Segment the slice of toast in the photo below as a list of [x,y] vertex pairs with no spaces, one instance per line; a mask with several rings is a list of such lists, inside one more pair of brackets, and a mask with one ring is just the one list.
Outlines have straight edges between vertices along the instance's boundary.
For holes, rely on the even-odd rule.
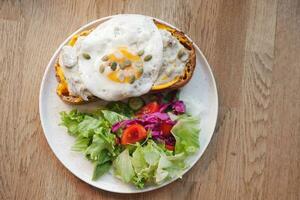
[[[195,49],[193,45],[193,42],[188,39],[184,33],[169,26],[160,22],[153,20],[156,25],[158,29],[162,29],[166,30],[172,34],[189,52],[188,62],[186,63],[183,75],[169,83],[164,84],[160,85],[156,85],[151,89],[150,93],[162,92],[177,89],[183,87],[191,78],[193,74],[196,64],[196,60]],[[56,77],[58,82],[57,90],[56,91],[59,97],[65,102],[71,104],[82,104],[91,102],[97,100],[98,98],[94,96],[90,96],[87,101],[83,100],[80,96],[73,96],[69,94],[67,82],[64,75],[63,71],[57,59],[55,66]],[[85,36],[89,34],[93,29],[87,30],[76,35],[69,41],[69,45],[73,46],[76,42],[79,36]]]

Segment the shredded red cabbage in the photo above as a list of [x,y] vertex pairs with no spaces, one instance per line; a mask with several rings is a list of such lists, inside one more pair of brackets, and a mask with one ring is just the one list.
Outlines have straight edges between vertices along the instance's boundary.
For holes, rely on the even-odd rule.
[[172,111],[176,114],[182,114],[186,112],[186,110],[184,102],[180,100],[176,100],[178,101],[174,101],[169,103],[162,104],[160,108],[159,112],[164,112],[169,108],[171,107]]
[[152,133],[152,138],[156,140],[161,141],[168,145],[175,146],[176,140],[174,136],[172,134],[166,137],[163,137],[165,136],[155,134],[154,136]]
[[140,117],[145,121],[152,122],[150,121],[157,122],[158,120],[162,120],[164,121],[170,119],[169,115],[166,113],[158,112],[154,112],[156,113],[145,114]]
[[184,102],[180,100],[177,101],[172,104],[172,108],[175,114],[182,114],[186,112],[186,110]]
[[164,103],[166,104],[162,104],[160,108],[159,112],[163,112],[167,110],[168,108],[172,103]]
[[171,134],[170,136],[163,138],[163,139],[165,143],[165,144],[175,146],[176,141],[175,137]]
[[164,136],[162,133],[161,129],[161,125],[162,123],[166,123],[172,125],[172,126],[176,124],[176,121],[172,121],[167,113],[165,113],[167,109],[171,108],[174,113],[177,114],[182,114],[186,112],[185,106],[183,101],[178,100],[168,103],[162,104],[159,111],[154,113],[146,114],[139,116],[139,118],[130,119],[115,123],[112,127],[112,132],[116,132],[120,129],[124,129],[133,124],[139,124],[143,126],[147,131],[151,131],[152,137],[153,139],[162,141],[166,144],[171,145],[175,145],[176,140],[172,134],[168,136]]
[[160,126],[162,122],[165,122],[169,124],[173,125],[177,122],[171,120],[168,114],[166,113],[155,112],[155,113],[141,115],[140,118],[131,119],[125,120],[115,123],[112,127],[112,132],[117,132],[119,128],[123,129],[126,128],[130,125],[135,124],[140,124],[144,126],[146,130],[159,131],[160,131]]
[[116,132],[121,128],[123,129],[130,125],[140,123],[138,124],[143,124],[140,122],[142,122],[141,120],[136,118],[137,119],[130,119],[121,121],[114,124],[111,129],[113,131],[111,132]]

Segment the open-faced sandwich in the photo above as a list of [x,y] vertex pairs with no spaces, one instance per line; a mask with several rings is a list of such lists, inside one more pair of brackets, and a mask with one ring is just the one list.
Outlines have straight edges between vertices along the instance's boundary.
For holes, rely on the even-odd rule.
[[197,152],[199,148],[199,117],[191,116],[186,108],[185,103],[179,98],[177,89],[183,86],[191,79],[195,66],[195,50],[191,41],[181,32],[167,25],[145,16],[137,15],[117,15],[93,29],[84,31],[72,37],[68,44],[63,47],[55,66],[58,82],[57,93],[62,100],[70,104],[80,104],[90,102],[97,99],[105,100],[107,104],[93,112],[84,112],[76,110],[68,112],[61,112],[61,124],[67,128],[69,134],[76,138],[73,150],[83,152],[86,158],[95,164],[92,180],[96,180],[112,168],[113,174],[125,182],[134,184],[139,189],[151,184],[160,184],[172,179],[180,177],[188,166],[186,162],[187,157]]
[[101,24],[94,29],[84,31],[74,36],[62,49],[58,60],[55,66],[58,83],[57,93],[63,101],[72,104],[80,104],[89,102],[96,99],[100,99],[108,101],[115,101],[124,99],[129,97],[138,96],[151,92],[160,92],[179,88],[185,85],[191,79],[195,66],[195,51],[192,42],[186,37],[184,33],[174,28],[148,17],[137,15],[119,15]]

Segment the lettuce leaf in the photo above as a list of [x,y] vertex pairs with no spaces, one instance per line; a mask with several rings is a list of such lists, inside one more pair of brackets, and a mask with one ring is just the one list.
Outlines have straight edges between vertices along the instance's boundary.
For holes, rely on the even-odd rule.
[[105,150],[100,152],[102,153],[99,155],[98,160],[95,164],[92,180],[96,180],[110,169],[111,165],[112,165],[111,158],[108,151]]
[[144,157],[144,155],[143,148],[139,145],[134,152],[133,151],[131,162],[132,160],[132,164],[136,173],[139,173],[140,172],[148,166],[146,161]]
[[135,172],[135,176],[133,178],[133,184],[137,186],[139,188],[143,188],[145,183],[148,182],[152,181],[157,167],[161,152],[156,148],[158,148],[156,144],[153,140],[148,140],[147,145],[145,146],[138,145],[138,146],[134,152],[133,152],[131,161]]
[[62,112],[60,113],[61,117],[61,125],[65,126],[67,128],[68,132],[70,135],[74,135],[76,136],[78,132],[77,129],[78,128],[78,124],[83,121],[85,115],[84,114],[77,111],[78,110],[73,110],[68,113],[64,112]]
[[105,136],[99,132],[98,134],[94,134],[93,137],[92,143],[89,145],[85,152],[85,155],[91,160],[97,161],[101,155],[101,153],[103,150],[107,150],[111,152],[114,150],[114,146],[113,146],[112,142],[114,142],[114,135],[111,136],[113,137]]
[[114,124],[120,121],[122,121],[128,119],[126,116],[118,114],[118,113],[112,111],[106,110],[102,110],[103,117],[109,122],[110,126],[110,127]]
[[92,179],[93,180],[95,181],[96,180],[100,177],[107,172],[108,172],[111,167],[111,162],[107,162],[103,163],[96,163],[93,174]]
[[94,134],[94,130],[99,127],[100,127],[102,121],[98,119],[96,119],[88,115],[86,115],[85,117],[84,115],[84,120],[79,123],[76,130],[76,133],[79,137],[79,135],[83,137],[89,138],[93,136]]
[[111,124],[119,121],[127,118],[126,117],[114,112],[106,110],[98,110],[90,114],[86,113],[82,113],[76,110],[73,110],[68,113],[64,112],[61,112],[61,118],[62,122],[61,125],[65,126],[68,130],[69,134],[76,137],[76,141],[72,147],[72,150],[76,151],[80,151],[84,153],[87,159],[93,162],[95,165],[93,176],[93,180],[95,180],[105,173],[110,167],[115,157],[120,154],[120,147],[115,145],[115,134],[111,133]]
[[115,173],[115,175],[121,179],[125,182],[127,182],[127,183],[131,181],[134,175],[134,172],[129,153],[129,151],[130,150],[126,149],[114,160],[113,165]]
[[73,151],[78,151],[83,152],[87,149],[91,142],[91,139],[89,138],[84,137],[80,136],[79,135],[76,139],[76,140],[74,144],[71,148]]
[[200,131],[199,124],[199,119],[191,116],[183,115],[178,118],[178,121],[174,126],[171,131],[174,136],[176,140],[175,148],[175,152],[176,154],[184,152],[184,153],[189,154],[195,153],[199,148],[200,147],[199,142],[199,135]]
[[143,149],[144,158],[148,165],[153,166],[157,165],[161,155],[161,152],[157,149],[159,148],[153,140],[152,140],[147,143],[147,144]]
[[172,178],[181,178],[184,170],[187,167],[184,161],[186,157],[187,156],[183,153],[179,153],[181,154],[171,155],[173,156],[167,156],[163,154],[161,155],[156,172],[155,176],[155,180],[157,184],[160,184],[165,181]]
[[[176,177],[181,177],[184,169],[187,168],[184,161],[186,157],[184,153],[174,155],[169,151],[168,151],[162,146],[157,145],[153,140],[149,140],[145,146],[138,144],[135,150],[132,154],[132,156],[129,155],[129,152],[126,148],[127,153],[126,156],[126,164],[130,165],[130,167],[127,166],[122,168],[120,167],[119,168],[123,169],[123,174],[115,170],[116,176],[122,179],[133,183],[137,188],[143,188],[146,183],[151,183],[160,184],[166,180]],[[124,162],[118,162],[118,165],[114,164],[115,166],[119,166],[125,165]],[[130,170],[124,170],[124,168],[130,168]],[[130,174],[130,178],[125,176]],[[126,173],[126,171],[129,171],[130,173]],[[132,172],[132,168],[133,170],[133,175]]]

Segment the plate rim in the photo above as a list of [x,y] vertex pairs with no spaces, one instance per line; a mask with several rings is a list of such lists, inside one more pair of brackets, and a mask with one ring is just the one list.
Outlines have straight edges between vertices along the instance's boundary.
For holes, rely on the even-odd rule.
[[[70,170],[68,166],[58,157],[49,141],[49,139],[45,131],[45,126],[42,114],[44,109],[42,107],[42,93],[44,86],[45,88],[47,74],[48,74],[54,60],[57,59],[58,54],[63,46],[76,34],[84,30],[88,27],[98,23],[103,22],[116,16],[123,15],[127,14],[118,14],[116,15],[112,15],[97,19],[89,22],[81,26],[65,39],[58,47],[55,51],[50,59],[44,72],[40,87],[39,94],[39,115],[41,124],[43,131],[43,133],[50,148],[53,153],[63,166],[77,178],[86,183],[96,188],[104,191],[122,194],[131,194],[149,192],[163,187],[175,182],[179,178],[174,178],[154,187],[147,188],[135,191],[125,191],[111,190],[104,188],[99,187],[91,181],[85,180]],[[214,126],[213,131],[210,135],[202,153],[200,152],[196,157],[195,161],[191,163],[189,167],[183,171],[182,176],[192,169],[195,165],[200,159],[206,150],[211,141],[212,138],[215,132],[217,120],[219,109],[219,101],[218,92],[215,79],[211,67],[202,51],[200,49],[193,41],[191,38],[184,33],[187,38],[192,42],[196,50],[200,55],[204,63],[207,67],[212,80],[213,87],[213,91],[215,98],[216,103],[215,118],[213,121]],[[181,30],[165,21],[151,16],[143,15],[142,16],[149,17],[163,23],[180,31]],[[140,15],[139,13],[134,15]]]

